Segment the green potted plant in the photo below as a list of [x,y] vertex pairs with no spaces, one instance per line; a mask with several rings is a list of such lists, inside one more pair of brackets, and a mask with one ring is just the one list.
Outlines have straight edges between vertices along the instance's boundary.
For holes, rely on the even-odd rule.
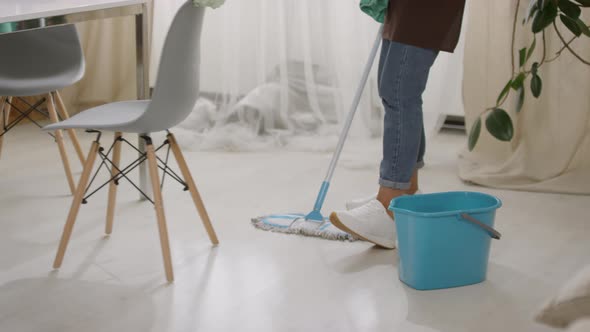
[[[590,37],[590,29],[588,25],[581,17],[582,12],[585,8],[590,7],[590,0],[531,0],[525,17],[522,23],[524,27],[529,25],[534,37],[530,46],[521,48],[516,52],[515,42],[519,16],[518,9],[514,17],[512,35],[512,75],[498,96],[495,105],[486,109],[477,119],[471,127],[468,144],[469,150],[473,150],[477,144],[484,123],[487,131],[498,140],[507,142],[512,140],[514,133],[514,124],[504,105],[511,93],[516,93],[518,98],[514,112],[518,115],[522,108],[529,88],[534,98],[539,98],[543,91],[543,82],[539,70],[542,67],[556,60],[566,51],[572,53],[583,65],[590,65],[590,60],[586,59],[575,51],[571,46],[574,41],[580,38]],[[563,45],[549,58],[546,40],[546,33],[553,29]],[[533,54],[540,44],[542,56],[537,61],[533,61]],[[566,39],[563,33],[567,28],[574,36]],[[520,8],[521,0],[517,0],[517,8]]]

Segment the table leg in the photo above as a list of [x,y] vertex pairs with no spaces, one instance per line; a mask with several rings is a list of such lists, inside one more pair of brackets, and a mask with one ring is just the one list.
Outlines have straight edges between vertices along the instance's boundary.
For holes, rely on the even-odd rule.
[[[137,75],[136,79],[137,83],[137,100],[150,99],[149,74],[149,63],[148,59],[149,55],[148,26],[148,8],[145,2],[142,6],[142,13],[137,15],[136,16],[136,57]],[[152,197],[152,191],[148,175],[146,163],[142,163],[139,167],[139,186],[141,190],[149,196]],[[145,146],[145,141],[138,136],[139,150],[143,153],[146,151]],[[140,200],[145,200],[145,198],[140,193]],[[150,133],[142,133],[146,135]]]

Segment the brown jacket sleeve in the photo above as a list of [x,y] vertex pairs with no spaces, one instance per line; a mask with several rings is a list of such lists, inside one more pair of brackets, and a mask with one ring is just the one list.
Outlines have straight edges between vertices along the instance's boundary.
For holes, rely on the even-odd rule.
[[465,4],[465,0],[390,0],[385,22],[383,38],[419,47],[449,52],[453,52],[458,42],[460,34]]

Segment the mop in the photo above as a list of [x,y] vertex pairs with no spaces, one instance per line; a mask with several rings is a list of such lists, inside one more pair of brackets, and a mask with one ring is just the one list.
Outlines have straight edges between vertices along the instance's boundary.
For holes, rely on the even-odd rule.
[[380,45],[382,38],[383,25],[379,30],[354,98],[342,131],[335,151],[328,169],[327,174],[322,184],[313,209],[310,213],[306,214],[297,213],[287,214],[275,214],[258,217],[251,219],[252,223],[256,228],[269,231],[292,234],[297,234],[333,240],[350,241],[358,240],[348,233],[342,231],[331,224],[328,217],[324,217],[321,212],[323,204],[329,189],[330,183],[342,151],[352,123],[358,107]]

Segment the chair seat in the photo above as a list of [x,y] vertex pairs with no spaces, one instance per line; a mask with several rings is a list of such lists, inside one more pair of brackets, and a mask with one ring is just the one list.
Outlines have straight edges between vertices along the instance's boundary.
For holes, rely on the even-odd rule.
[[29,76],[31,77],[5,77],[0,70],[0,95],[18,97],[31,96],[44,94],[52,91],[56,91],[72,85],[79,81],[83,74],[83,71],[69,71],[57,73],[52,73],[51,76],[41,77]]
[[142,132],[135,129],[133,125],[147,109],[151,100],[141,100],[139,101],[127,101],[111,103],[92,108],[79,113],[64,121],[46,126],[43,130],[51,131],[63,129],[84,129],[107,130],[117,132],[130,132],[137,133]]

